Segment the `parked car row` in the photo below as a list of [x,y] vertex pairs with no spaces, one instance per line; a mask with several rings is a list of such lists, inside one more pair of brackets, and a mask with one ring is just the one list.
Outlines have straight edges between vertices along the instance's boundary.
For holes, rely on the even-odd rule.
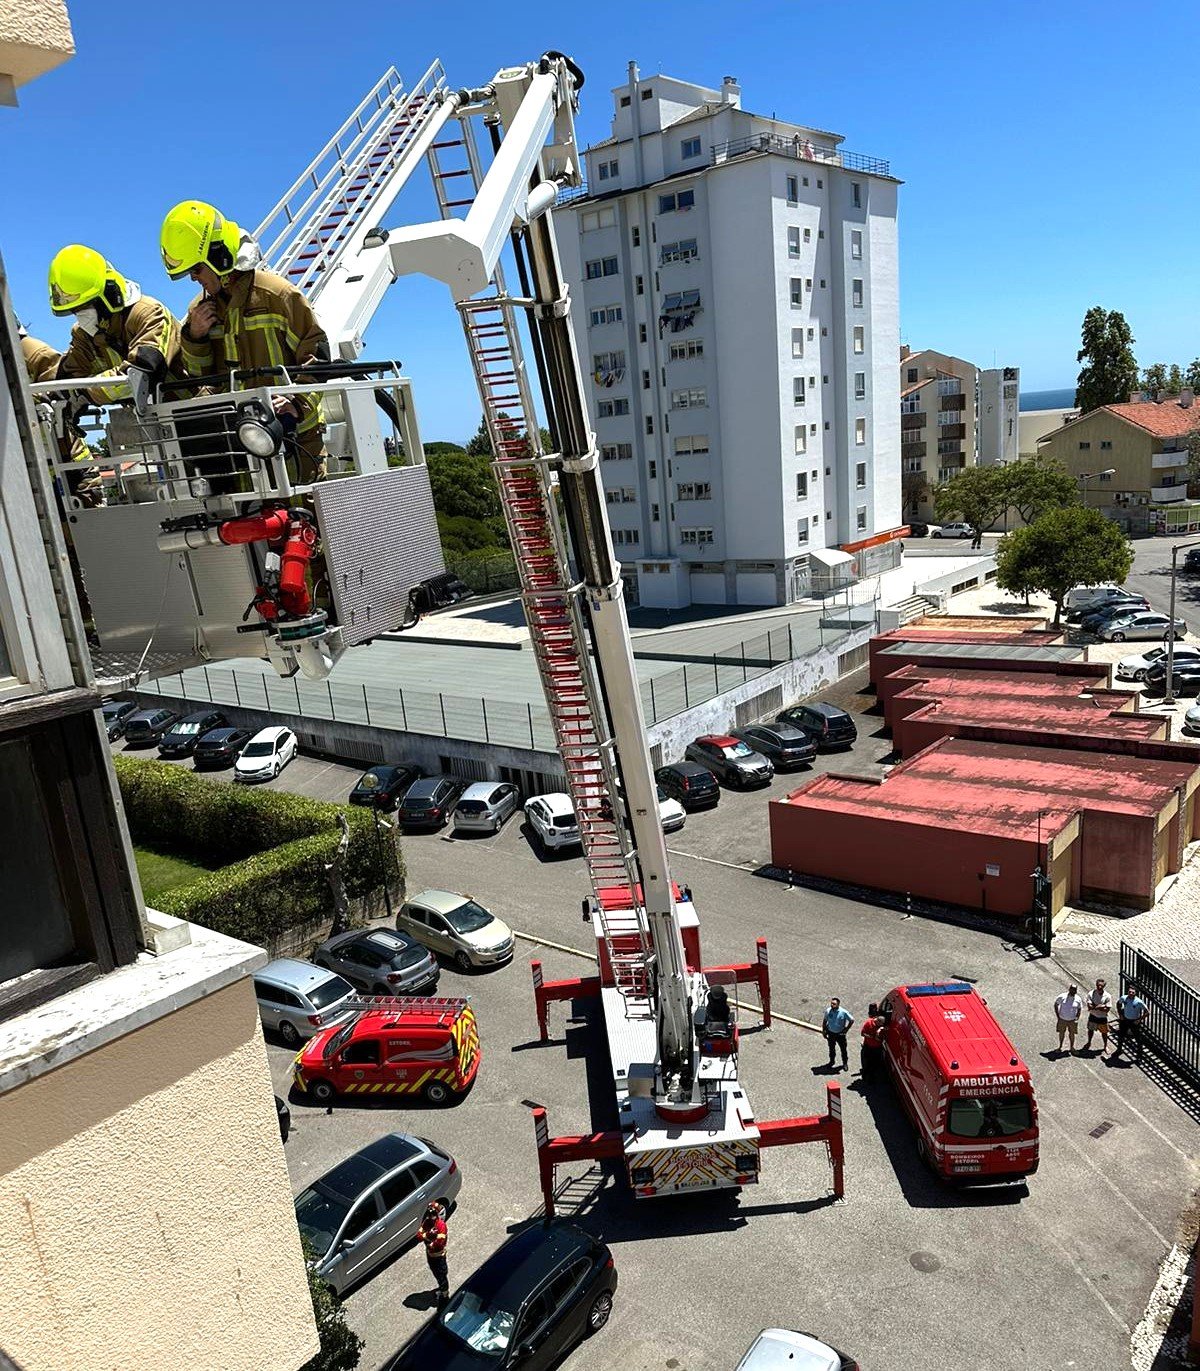
[[160,757],[180,759],[190,756],[197,770],[233,767],[235,781],[272,780],[298,755],[299,745],[294,732],[283,726],[270,726],[257,731],[232,726],[220,710],[201,710],[182,716],[164,706],[141,710],[132,702],[115,700],[103,703],[101,713],[110,743],[123,738],[128,748],[156,745]]

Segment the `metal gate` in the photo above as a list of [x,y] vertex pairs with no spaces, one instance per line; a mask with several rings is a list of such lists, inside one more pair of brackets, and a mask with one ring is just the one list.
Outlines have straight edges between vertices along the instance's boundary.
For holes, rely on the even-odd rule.
[[1122,942],[1120,950],[1121,979],[1123,987],[1133,982],[1147,1006],[1142,1028],[1143,1044],[1182,1075],[1194,1087],[1200,1087],[1200,991],[1186,983],[1147,954]]
[[1039,864],[1032,873],[1033,887],[1033,897],[1031,914],[1026,921],[1026,927],[1033,945],[1044,956],[1050,956],[1053,934],[1053,902],[1051,881]]

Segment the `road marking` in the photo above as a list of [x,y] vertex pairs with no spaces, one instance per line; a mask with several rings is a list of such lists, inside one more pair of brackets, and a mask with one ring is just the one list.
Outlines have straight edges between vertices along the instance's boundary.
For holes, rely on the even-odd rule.
[[710,857],[675,849],[667,848],[671,855],[692,859],[713,864],[730,869],[753,873],[757,868],[752,865],[740,863],[733,863]]

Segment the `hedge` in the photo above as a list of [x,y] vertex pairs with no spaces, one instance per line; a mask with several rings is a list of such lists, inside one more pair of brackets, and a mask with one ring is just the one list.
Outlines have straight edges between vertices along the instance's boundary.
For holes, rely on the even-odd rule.
[[133,840],[167,848],[206,862],[228,855],[231,863],[159,897],[160,911],[253,943],[268,943],[289,929],[320,919],[331,911],[332,898],[324,867],[332,859],[341,836],[338,813],[347,815],[352,834],[344,871],[345,891],[351,900],[370,894],[386,881],[394,886],[404,875],[403,862],[391,832],[381,842],[370,812],[313,800],[283,792],[212,783],[166,763],[117,754],[114,761]]

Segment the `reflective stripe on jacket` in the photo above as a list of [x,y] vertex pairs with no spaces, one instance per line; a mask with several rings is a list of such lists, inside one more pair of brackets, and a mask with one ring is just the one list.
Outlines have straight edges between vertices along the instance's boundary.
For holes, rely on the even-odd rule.
[[[294,366],[312,359],[329,360],[329,343],[305,296],[289,282],[271,272],[259,269],[233,273],[216,297],[197,296],[188,312],[208,297],[216,308],[217,320],[207,337],[198,341],[189,337],[185,328],[181,341],[183,365],[189,375],[198,376],[221,371]],[[296,431],[301,434],[311,431],[322,423],[321,407],[316,395],[297,394],[290,397],[300,413]],[[277,383],[278,378],[267,375],[256,381],[253,377],[238,383],[241,389]]]
[[[72,330],[68,349],[61,361],[58,374],[64,377],[122,376],[142,348],[148,348],[162,356],[168,372],[180,372],[180,330],[178,322],[162,302],[142,294],[134,303],[107,318],[95,334],[91,335],[77,325]],[[99,403],[113,402],[129,398],[127,386],[94,387],[88,391],[90,398]]]
[[417,1236],[425,1245],[428,1254],[432,1256],[443,1255],[447,1246],[448,1236],[447,1227],[443,1219],[438,1218],[434,1224],[428,1227],[424,1224],[419,1228]]

